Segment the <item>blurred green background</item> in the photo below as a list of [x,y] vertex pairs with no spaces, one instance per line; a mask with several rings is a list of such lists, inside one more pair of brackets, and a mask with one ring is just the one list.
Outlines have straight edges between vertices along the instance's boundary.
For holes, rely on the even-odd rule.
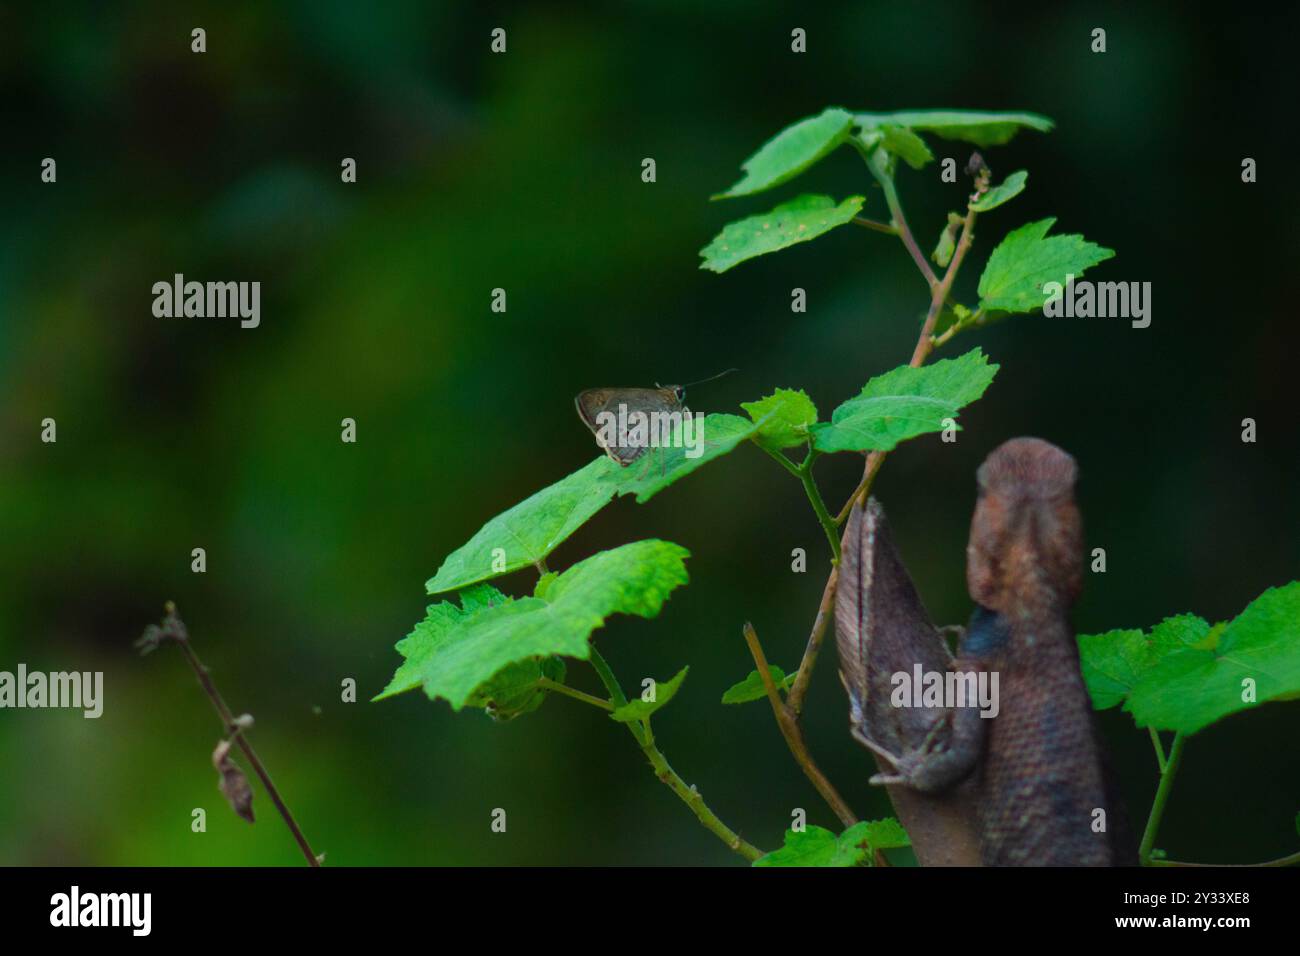
[[[1284,135],[1297,93],[1291,46],[1298,26],[1236,3],[1197,18],[1190,9],[1045,5],[997,14],[971,4],[646,2],[485,7],[466,3],[90,4],[0,10],[0,669],[103,670],[106,712],[97,722],[66,711],[0,711],[0,864],[296,864],[296,850],[259,787],[251,829],[222,805],[208,757],[220,727],[175,648],[139,659],[130,644],[173,598],[232,707],[256,715],[255,742],[311,840],[332,864],[739,863],[652,775],[624,729],[565,698],[507,725],[413,695],[370,705],[399,662],[392,646],[424,613],[423,581],[489,517],[588,462],[598,451],[571,403],[583,387],[689,381],[735,365],[743,371],[691,391],[693,409],[724,412],[777,386],[805,387],[826,413],[875,374],[906,361],[927,299],[900,244],[850,228],[719,276],[697,270],[697,251],[727,222],[805,190],[868,194],[867,216],[888,216],[853,152],[843,149],[798,183],[754,200],[710,204],[752,150],[782,126],[834,103],[855,109],[946,107],[1039,110],[1060,126],[986,152],[995,174],[1029,168],[1028,191],[985,218],[959,292],[969,302],[987,251],[1012,227],[1044,215],[1118,252],[1096,278],[1153,282],[1153,324],[1022,317],[947,348],[983,347],[1003,369],[952,447],[925,436],[892,455],[876,487],[934,618],[957,623],[970,612],[962,571],[975,468],[992,447],[1014,434],[1041,434],[1077,456],[1089,545],[1108,549],[1109,573],[1090,576],[1076,618],[1080,631],[1151,624],[1176,611],[1223,620],[1300,570],[1295,292],[1297,189]],[[601,548],[656,535],[689,547],[691,579],[656,620],[615,619],[596,638],[627,686],[692,665],[681,695],[655,721],[666,756],[748,840],[773,849],[797,806],[825,827],[836,823],[789,757],[766,706],[720,707],[721,691],[751,670],[739,627],[752,619],[776,664],[795,665],[824,582],[825,542],[797,484],[753,448],[742,448],[642,506],[618,500],[552,556],[559,569]],[[1240,863],[1293,851],[1300,786],[1300,704],[1237,715],[1191,740],[1159,843],[1179,858]],[[862,816],[888,813],[865,752],[852,741],[831,654],[815,679],[806,725],[813,753]],[[152,317],[150,285],[179,271],[189,278],[262,281],[262,324]],[[1123,714],[1103,715],[1134,821],[1143,822],[1156,780],[1148,741]],[[927,250],[965,191],[928,170],[898,177],[910,220]],[[842,502],[860,474],[860,461],[844,455],[819,467],[828,501]],[[489,54],[489,31],[507,28],[508,54]],[[38,182],[44,156],[58,159],[58,185]],[[358,184],[338,181],[342,157],[358,159]],[[1242,157],[1258,159],[1259,183],[1241,184]],[[793,286],[808,290],[808,314],[790,314]],[[1089,52],[1092,27],[1107,28],[1108,53]],[[341,418],[358,420],[358,443],[339,442]],[[207,548],[208,573],[190,573],[190,550]],[[790,572],[791,548],[808,549],[808,573]],[[493,287],[509,291],[506,315],[488,310]],[[194,26],[207,29],[207,54],[188,52]],[[789,51],[794,26],[808,30],[808,54]],[[58,420],[58,444],[39,442],[44,417]],[[494,807],[508,810],[508,834],[489,832]],[[1258,444],[1240,442],[1242,418],[1258,420]],[[190,832],[192,808],[208,809],[208,833]],[[574,684],[596,690],[589,667],[571,666]],[[339,701],[346,677],[357,680],[361,703]],[[965,148],[932,139],[936,153],[966,160]],[[657,159],[658,183],[640,181],[645,156]],[[524,571],[502,586],[532,590]]]

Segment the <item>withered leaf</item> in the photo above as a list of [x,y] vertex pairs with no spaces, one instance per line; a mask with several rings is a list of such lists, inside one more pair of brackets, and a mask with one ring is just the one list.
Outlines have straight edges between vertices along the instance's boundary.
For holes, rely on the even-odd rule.
[[219,775],[219,789],[235,813],[250,823],[254,823],[254,815],[252,807],[253,792],[246,776],[230,757],[231,741],[221,740],[212,753],[212,762]]

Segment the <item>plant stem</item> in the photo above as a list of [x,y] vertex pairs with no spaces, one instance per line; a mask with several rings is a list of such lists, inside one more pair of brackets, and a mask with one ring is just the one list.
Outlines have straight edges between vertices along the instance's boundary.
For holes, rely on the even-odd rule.
[[[953,257],[942,279],[934,290],[927,316],[909,363],[912,368],[922,365],[934,347],[933,330],[944,303],[947,299],[956,276],[967,253],[973,243],[973,228],[977,215],[975,210],[968,208]],[[980,195],[977,188],[976,196]]]
[[[909,366],[915,368],[923,364],[938,343],[933,336],[933,330],[944,303],[947,299],[962,263],[973,242],[973,227],[977,215],[974,209],[968,209],[954,253],[942,280],[932,287],[932,295],[926,318],[909,361]],[[862,480],[836,518],[836,523],[842,523],[847,517],[856,501],[864,501],[887,453],[873,450],[868,456]],[[972,199],[978,198],[988,186],[983,176],[978,183]],[[870,162],[873,174],[882,179]],[[927,276],[933,276],[927,267],[924,271]],[[892,183],[886,196],[892,193]]]
[[672,768],[648,734],[639,744],[659,779],[673,791],[694,813],[702,825],[716,836],[735,852],[751,862],[764,855],[762,851],[746,841],[724,824],[708,806],[699,791],[688,785]]
[[553,692],[562,694],[609,712],[614,711],[614,705],[610,702],[585,693],[562,683],[554,681],[545,677],[538,679],[538,686],[545,688]]
[[1146,827],[1139,848],[1139,862],[1144,864],[1149,862],[1151,853],[1163,814],[1180,762],[1186,737],[1181,733],[1176,733],[1174,737],[1166,760],[1160,774],[1160,780]]
[[1158,770],[1163,773],[1166,766],[1166,756],[1157,731],[1153,728],[1149,727],[1149,735],[1155,751],[1158,766]]
[[603,657],[593,645],[589,645],[590,662],[609,693],[615,708],[625,706],[628,701],[620,685],[608,664]]
[[858,818],[817,766],[809,753],[796,717],[782,700],[771,675],[767,659],[752,625],[746,622],[743,632],[774,713],[778,725],[796,762],[846,828],[858,823]]
[[[919,334],[909,363],[911,367],[921,367],[935,346],[933,332],[935,324],[973,240],[973,230],[976,214],[969,206],[954,253],[942,279],[938,279],[918,247],[907,223],[893,180],[880,150],[870,151],[854,140],[871,173],[883,189],[897,232],[931,289],[931,299],[925,322]],[[845,522],[855,503],[866,500],[887,453],[881,450],[873,450],[867,455],[862,479],[837,516],[831,520],[823,504],[817,515],[832,542],[835,565],[827,581],[810,636],[795,681],[783,706],[796,727],[820,649],[836,592],[841,546],[832,529]],[[972,202],[988,189],[987,172],[977,176]],[[811,480],[812,449],[801,470],[800,478]],[[778,713],[778,723],[785,734],[786,728]],[[766,668],[759,667],[760,674],[766,674]]]
[[838,567],[840,559],[840,541],[835,524],[828,511],[812,474],[813,467],[816,457],[816,452],[810,448],[807,456],[796,472],[800,479],[815,513],[826,535],[832,554],[832,563]]
[[957,334],[984,322],[985,314],[982,309],[978,309],[973,314],[963,321],[956,322],[941,334],[933,338],[933,348],[937,349],[953,338]]
[[175,606],[168,601],[163,633],[177,643],[226,729],[246,757],[296,841],[309,866],[320,867],[320,862],[273,782],[267,770],[247,739],[215,685],[208,670],[192,648],[186,626],[175,612]]
[[882,188],[893,222],[894,228],[932,291],[939,281],[916,241],[908,225],[899,200],[893,178],[885,167],[884,151],[877,149],[874,153],[865,149],[854,139],[854,144],[862,155],[870,172]]
[[[724,824],[708,806],[699,792],[683,780],[672,768],[656,745],[648,720],[643,722],[630,722],[626,725],[650,763],[657,777],[690,808],[702,825],[734,851],[751,862],[763,855],[762,851],[746,841]],[[594,645],[589,645],[590,661],[608,692],[615,707],[627,705],[627,699],[613,671]]]
[[832,570],[826,583],[813,626],[796,676],[786,699],[786,705],[797,720],[801,716],[803,704],[830,617],[838,580],[838,566]]
[[755,442],[763,451],[779,463],[784,468],[796,477],[802,478],[802,474],[799,466],[793,463],[783,452],[776,450]]
[[900,233],[898,227],[888,224],[879,222],[863,217],[855,217],[852,221],[856,224],[885,234],[898,236]]

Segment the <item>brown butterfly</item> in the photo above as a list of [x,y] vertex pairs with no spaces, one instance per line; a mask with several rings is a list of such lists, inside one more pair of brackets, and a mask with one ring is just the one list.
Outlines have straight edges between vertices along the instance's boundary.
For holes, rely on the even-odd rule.
[[621,410],[624,422],[633,413],[688,413],[684,405],[685,387],[675,385],[655,388],[596,388],[583,391],[574,400],[580,418],[594,434],[598,444],[610,458],[625,467],[640,458],[649,449],[649,441],[620,445],[608,438],[618,430],[609,426],[617,424]]
[[[686,386],[673,385],[650,388],[596,388],[583,391],[574,400],[580,418],[594,434],[598,444],[610,458],[625,467],[640,458],[653,443],[649,440],[653,432],[640,436],[627,434],[628,441],[624,445],[613,439],[619,433],[618,422],[625,422],[639,413],[654,421],[654,413],[688,415],[689,411],[684,404]],[[737,370],[733,368],[689,385],[702,384]]]

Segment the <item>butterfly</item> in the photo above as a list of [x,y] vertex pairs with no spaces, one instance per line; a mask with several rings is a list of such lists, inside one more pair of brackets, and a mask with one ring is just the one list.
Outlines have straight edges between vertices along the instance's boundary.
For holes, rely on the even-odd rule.
[[[637,413],[641,413],[652,423],[657,417],[652,413],[685,415],[690,413],[684,404],[685,389],[682,385],[652,388],[594,388],[583,391],[576,397],[575,402],[579,417],[593,433],[598,444],[610,458],[625,467],[639,459],[651,445],[650,436],[655,432],[651,429],[637,433],[635,425]],[[631,433],[619,436],[619,421],[633,425]],[[626,440],[627,444],[619,444],[620,439]]]
[[[684,441],[692,446],[683,453],[685,458],[697,458],[707,443],[703,441],[700,421],[704,415],[693,416],[684,403],[686,385],[660,386],[654,388],[598,388],[585,390],[576,397],[575,404],[580,418],[593,433],[598,444],[612,460],[625,467],[641,458],[649,448],[682,447]],[[703,384],[737,370],[733,368],[688,385]],[[659,455],[661,470],[666,463]],[[695,434],[698,444],[690,437]]]

